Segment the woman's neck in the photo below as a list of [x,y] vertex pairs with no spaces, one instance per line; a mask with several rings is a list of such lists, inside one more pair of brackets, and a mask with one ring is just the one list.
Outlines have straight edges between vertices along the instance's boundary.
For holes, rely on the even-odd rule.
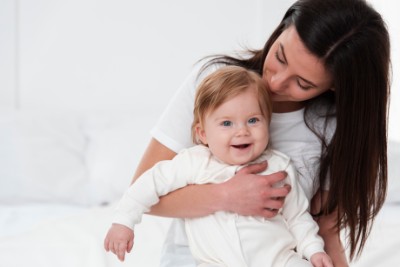
[[284,113],[296,111],[301,109],[304,107],[304,103],[302,102],[295,102],[289,101],[287,102],[273,102],[273,112],[276,113]]

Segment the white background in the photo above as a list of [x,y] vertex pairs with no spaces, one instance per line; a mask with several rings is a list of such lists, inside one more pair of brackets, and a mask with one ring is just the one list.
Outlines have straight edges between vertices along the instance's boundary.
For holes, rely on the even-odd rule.
[[[188,0],[154,0],[142,1],[120,0],[0,0],[0,107],[4,109],[46,108],[50,113],[52,109],[95,110],[134,109],[146,113],[150,120],[156,120],[171,97],[188,73],[195,61],[209,54],[230,52],[244,47],[260,48],[281,19],[285,10],[294,0],[267,1],[259,0],[204,0],[200,1]],[[400,114],[399,72],[399,52],[400,20],[393,5],[395,0],[369,0],[381,13],[388,24],[392,40],[393,81],[389,128],[389,137],[400,141],[400,127],[394,121],[395,114]]]

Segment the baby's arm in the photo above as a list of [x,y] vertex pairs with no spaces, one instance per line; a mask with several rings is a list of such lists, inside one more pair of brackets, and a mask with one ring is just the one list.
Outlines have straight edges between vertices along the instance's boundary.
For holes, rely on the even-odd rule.
[[141,175],[127,190],[118,204],[116,210],[113,221],[115,223],[121,224],[133,229],[136,224],[140,223],[143,214],[149,211],[152,205],[156,204],[161,196],[168,194],[170,192],[183,187],[189,184],[194,174],[196,173],[201,160],[200,158],[192,158],[195,156],[188,150],[184,150],[171,160],[161,161]]
[[331,259],[327,253],[323,252],[319,252],[312,255],[310,260],[313,266],[314,267],[334,267],[334,266]]
[[288,224],[289,229],[297,241],[297,252],[311,261],[311,256],[312,256],[320,252],[325,255],[323,239],[318,234],[318,225],[314,220],[308,211],[309,206],[309,202],[305,194],[297,180],[296,172],[293,165],[289,164],[286,170],[288,174],[288,178],[292,186],[292,190],[286,198],[282,213]]
[[[147,171],[133,184],[127,190],[118,204],[113,220],[113,223],[108,232],[104,241],[104,246],[107,251],[112,251],[123,262],[126,252],[129,253],[133,246],[134,230],[134,225],[138,224],[141,220],[143,213],[149,211],[150,207],[159,201],[159,197],[169,192],[187,185],[193,170],[196,174],[196,169],[191,162],[199,162],[191,159],[190,154],[186,151],[171,160],[160,162],[152,168]],[[188,153],[187,158],[183,155]],[[187,180],[182,179],[187,178]]]
[[132,229],[120,224],[112,224],[108,232],[104,241],[104,247],[107,252],[111,250],[118,258],[119,260],[124,261],[125,257],[125,252],[129,254],[133,246],[134,233]]

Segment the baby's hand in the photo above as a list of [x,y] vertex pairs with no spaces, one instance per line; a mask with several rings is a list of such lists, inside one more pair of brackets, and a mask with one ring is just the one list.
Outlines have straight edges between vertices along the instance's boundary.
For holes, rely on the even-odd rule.
[[125,252],[129,253],[133,246],[134,233],[132,229],[120,224],[112,224],[108,232],[104,241],[104,247],[107,252],[111,250],[118,258],[119,260],[124,261],[125,257]]
[[323,252],[319,252],[312,255],[310,260],[313,266],[316,267],[334,267],[334,266],[331,259],[328,254],[327,254]]

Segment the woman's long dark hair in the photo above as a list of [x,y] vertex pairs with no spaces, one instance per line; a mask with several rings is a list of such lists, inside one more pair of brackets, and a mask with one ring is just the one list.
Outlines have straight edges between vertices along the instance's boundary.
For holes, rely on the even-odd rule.
[[[306,48],[324,62],[327,69],[332,74],[334,92],[330,90],[317,98],[307,101],[305,115],[305,123],[321,139],[322,147],[319,180],[321,188],[328,183],[330,188],[327,202],[320,213],[327,214],[337,210],[338,216],[336,225],[337,229],[347,228],[350,248],[350,259],[360,255],[367,239],[374,219],[384,203],[387,186],[387,129],[390,86],[390,42],[386,26],[380,15],[363,0],[299,0],[289,8],[280,24],[272,34],[262,50],[249,50],[250,57],[217,56],[209,61],[207,66],[216,63],[241,66],[262,74],[264,61],[272,45],[282,32],[293,24]],[[317,132],[308,116],[315,106],[322,103],[327,107],[324,117],[328,120],[334,111],[337,123],[336,130],[330,142],[319,132]]]

